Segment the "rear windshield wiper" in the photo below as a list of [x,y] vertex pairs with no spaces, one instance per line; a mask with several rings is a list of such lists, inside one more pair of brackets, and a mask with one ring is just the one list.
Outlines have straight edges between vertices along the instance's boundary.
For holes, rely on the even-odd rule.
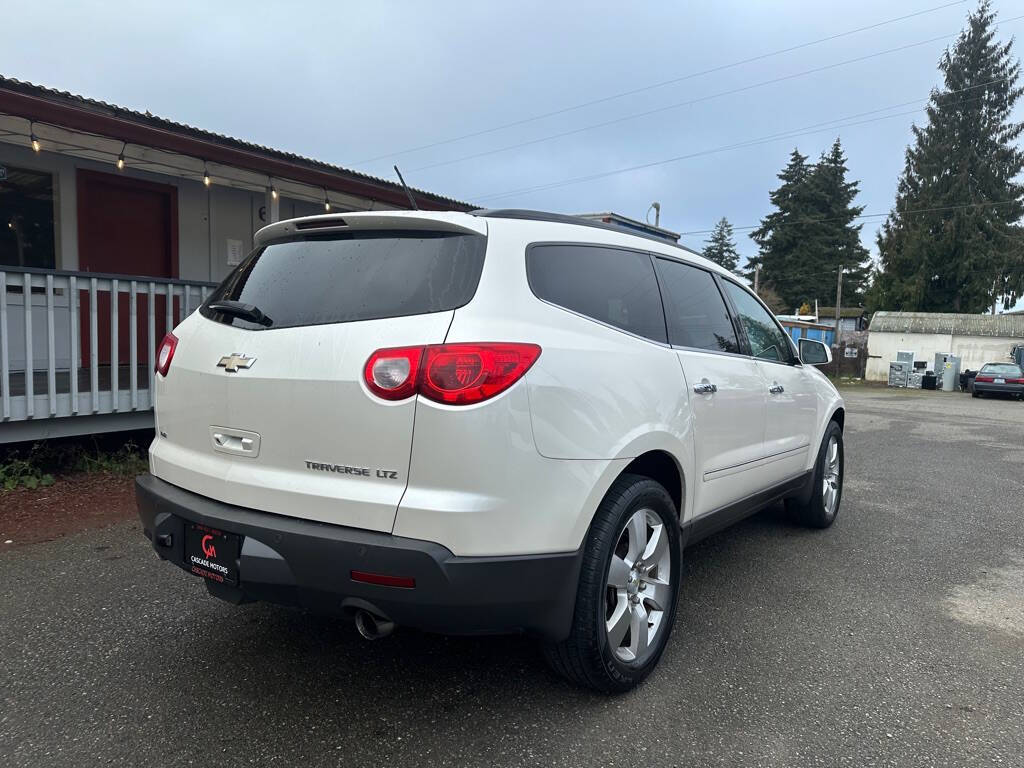
[[254,305],[232,300],[222,300],[212,302],[207,305],[208,309],[225,314],[240,318],[267,327],[271,326],[273,321]]

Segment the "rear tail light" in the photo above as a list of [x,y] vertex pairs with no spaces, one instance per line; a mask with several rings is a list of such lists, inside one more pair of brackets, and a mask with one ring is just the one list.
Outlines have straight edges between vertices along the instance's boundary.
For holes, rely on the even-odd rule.
[[377,350],[368,360],[364,370],[364,379],[371,392],[387,400],[401,400],[417,394],[434,401],[454,405],[465,405],[484,401],[507,389],[524,375],[540,355],[542,348],[533,344],[509,343],[470,343],[397,348]]
[[532,344],[495,343],[491,344],[451,344],[426,347],[424,356],[423,373],[418,391],[424,397],[439,402],[458,405],[476,403],[490,398],[505,390],[522,377],[537,359],[541,351],[540,347]]
[[158,349],[156,357],[155,370],[158,374],[166,377],[179,340],[173,333],[168,332],[163,339]]
[[421,346],[377,350],[368,360],[364,369],[364,380],[371,391],[379,397],[389,400],[399,400],[407,398],[415,394],[419,373],[419,367],[423,350]]
[[994,377],[990,376],[979,376],[974,377],[976,382],[988,382],[990,383],[994,381]]

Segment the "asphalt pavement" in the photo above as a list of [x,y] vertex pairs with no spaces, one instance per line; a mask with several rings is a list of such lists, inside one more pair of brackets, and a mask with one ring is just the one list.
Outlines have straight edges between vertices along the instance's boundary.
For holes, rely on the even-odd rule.
[[444,638],[401,629],[384,641],[364,642],[349,623],[266,605],[231,606],[208,597],[202,583],[156,557],[134,523],[0,552],[0,766],[224,766],[265,765],[512,766],[1023,766],[1024,758],[1024,404],[939,393],[847,389],[846,478],[841,514],[830,531],[808,531],[792,525],[776,507],[687,550],[679,618],[660,667],[649,681],[626,696],[604,697],[574,688],[547,671],[533,643],[523,638]]

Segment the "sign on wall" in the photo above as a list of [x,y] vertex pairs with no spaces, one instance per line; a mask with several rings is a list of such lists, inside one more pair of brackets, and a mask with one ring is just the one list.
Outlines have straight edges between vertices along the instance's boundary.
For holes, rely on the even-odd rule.
[[243,255],[243,241],[230,238],[226,240],[227,262],[227,266],[237,266],[241,262]]
[[858,348],[846,346],[844,350],[844,358],[858,358]]

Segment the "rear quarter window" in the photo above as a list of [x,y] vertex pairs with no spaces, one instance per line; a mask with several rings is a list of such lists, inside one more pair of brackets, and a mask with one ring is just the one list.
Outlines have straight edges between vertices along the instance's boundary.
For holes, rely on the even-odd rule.
[[[388,318],[453,310],[468,303],[475,293],[483,266],[486,238],[479,235],[391,231],[385,232],[360,232],[315,236],[269,244],[254,252],[216,288],[201,308],[202,315],[216,321],[251,329],[281,328]],[[215,301],[235,301],[256,306],[270,321],[261,324],[213,310],[208,306]]]
[[527,270],[530,287],[538,298],[639,336],[663,343],[667,342],[665,322],[659,290],[651,259],[647,253],[585,244],[534,244],[527,249]]

